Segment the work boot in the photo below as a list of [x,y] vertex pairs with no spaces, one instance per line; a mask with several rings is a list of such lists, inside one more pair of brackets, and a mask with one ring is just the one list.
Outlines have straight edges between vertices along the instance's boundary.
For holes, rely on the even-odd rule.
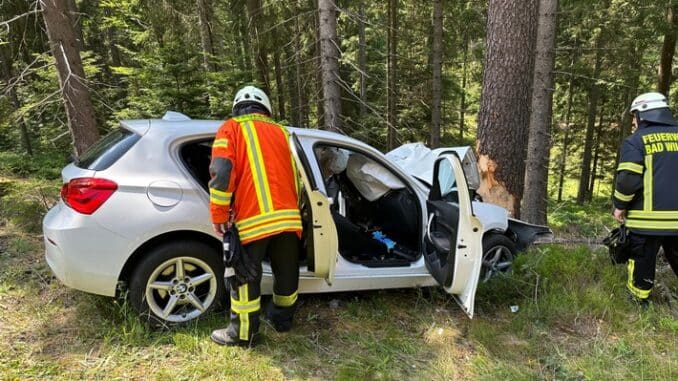
[[255,346],[254,337],[250,340],[241,340],[236,336],[232,335],[230,327],[228,328],[218,329],[213,331],[210,337],[211,340],[220,345],[230,346],[253,347]]
[[629,294],[629,298],[632,303],[637,306],[640,307],[641,310],[645,311],[649,308],[650,304],[650,301],[646,298],[639,298],[633,295]]
[[291,307],[285,308],[276,306],[271,302],[267,307],[264,315],[264,319],[270,323],[274,327],[275,331],[281,333],[290,331],[292,327],[293,323],[293,314],[296,307]]

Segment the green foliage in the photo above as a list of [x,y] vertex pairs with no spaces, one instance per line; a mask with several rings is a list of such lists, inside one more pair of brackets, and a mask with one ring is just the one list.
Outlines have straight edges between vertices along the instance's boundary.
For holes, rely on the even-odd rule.
[[615,224],[611,214],[612,210],[611,202],[609,198],[596,198],[592,202],[584,204],[579,204],[572,200],[567,200],[559,202],[553,200],[549,200],[548,209],[548,225],[555,231],[557,235],[562,235],[568,237],[587,237],[592,238],[605,236]]

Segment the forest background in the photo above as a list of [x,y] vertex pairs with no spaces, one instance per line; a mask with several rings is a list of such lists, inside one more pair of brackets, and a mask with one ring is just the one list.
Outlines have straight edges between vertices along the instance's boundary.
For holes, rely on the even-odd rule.
[[[498,176],[484,176],[506,187],[514,199],[497,201],[519,216],[525,167],[548,169],[541,182],[525,185],[528,221],[545,223],[545,196],[557,200],[576,197],[578,203],[610,193],[619,141],[630,132],[630,120],[624,112],[637,93],[659,89],[676,102],[678,96],[670,94],[676,36],[675,3],[662,0],[560,0],[515,2],[509,1],[337,1],[299,0],[282,2],[255,0],[151,0],[34,1],[4,0],[0,5],[1,24],[0,43],[3,94],[0,98],[0,150],[19,154],[52,153],[64,162],[74,147],[77,154],[124,118],[159,118],[168,110],[179,111],[195,119],[227,119],[235,90],[248,83],[260,86],[270,94],[276,118],[289,125],[337,130],[386,151],[406,142],[422,141],[432,147],[470,145],[499,164]],[[536,158],[527,157],[528,127],[543,138],[535,144],[546,147],[546,155]],[[537,200],[527,194],[539,188]],[[545,25],[537,36],[537,24]],[[543,115],[542,122],[529,119]]]
[[[162,378],[177,379],[236,378],[256,367],[254,378],[424,379],[677,379],[678,285],[665,264],[659,265],[655,307],[643,314],[624,300],[625,270],[611,266],[597,242],[612,226],[610,196],[620,141],[631,132],[628,104],[639,93],[658,90],[668,95],[670,105],[678,105],[673,66],[677,28],[675,0],[487,0],[425,1],[307,0],[1,0],[0,5],[0,271],[0,305],[6,312],[0,318],[0,373],[6,378]],[[443,293],[404,291],[308,297],[299,311],[305,329],[284,337],[264,328],[269,340],[260,352],[217,351],[206,338],[210,330],[224,323],[220,317],[168,332],[150,332],[137,321],[126,306],[59,286],[42,259],[40,219],[58,197],[61,167],[125,118],[159,118],[168,110],[179,111],[195,119],[224,119],[229,116],[233,94],[246,83],[260,86],[269,93],[277,120],[289,125],[339,131],[385,151],[407,142],[421,141],[432,147],[472,145],[479,155],[488,197],[529,221],[549,224],[566,244],[542,246],[517,259],[514,273],[480,287],[477,318],[469,322]]]

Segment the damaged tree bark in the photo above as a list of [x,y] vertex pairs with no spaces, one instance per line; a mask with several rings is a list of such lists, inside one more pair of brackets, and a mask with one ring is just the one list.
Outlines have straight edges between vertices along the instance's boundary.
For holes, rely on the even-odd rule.
[[484,200],[505,207],[513,216],[520,217],[520,204],[523,192],[526,152],[528,136],[530,93],[531,95],[533,56],[536,28],[533,21],[537,15],[537,0],[489,0],[486,53],[481,104],[479,113],[478,140],[479,168],[481,172],[481,185],[478,191]]

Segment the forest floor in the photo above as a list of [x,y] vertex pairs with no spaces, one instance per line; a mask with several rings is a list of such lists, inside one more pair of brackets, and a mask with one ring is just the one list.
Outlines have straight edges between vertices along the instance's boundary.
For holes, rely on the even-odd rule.
[[[474,319],[468,319],[452,299],[440,289],[391,290],[302,296],[293,331],[281,335],[264,323],[262,327],[263,341],[253,349],[219,347],[210,341],[209,333],[225,325],[224,313],[216,313],[196,323],[163,331],[153,331],[142,325],[125,303],[66,288],[53,277],[44,259],[40,222],[42,215],[58,196],[58,180],[49,180],[40,175],[8,173],[0,168],[0,325],[0,379],[151,379],[174,380],[230,379],[331,379],[464,380],[529,379],[596,380],[642,379],[663,380],[678,379],[678,281],[664,262],[660,262],[652,305],[646,312],[626,299],[624,267],[610,265],[604,248],[598,245],[543,244],[518,257],[512,273],[495,279],[479,288]],[[600,208],[565,203],[555,207],[551,223],[559,239],[596,242],[606,233]]]

